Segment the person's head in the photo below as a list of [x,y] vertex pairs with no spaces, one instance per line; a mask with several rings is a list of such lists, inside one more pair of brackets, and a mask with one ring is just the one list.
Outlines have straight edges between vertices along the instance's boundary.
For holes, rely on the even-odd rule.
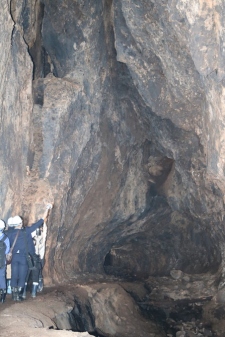
[[[21,217],[17,215],[16,216],[9,219],[8,221],[8,225],[11,227],[16,227],[14,228],[21,227],[22,227],[23,221]],[[9,225],[9,221],[10,219],[10,223]]]
[[0,231],[2,232],[5,228],[5,224],[4,220],[0,220]]

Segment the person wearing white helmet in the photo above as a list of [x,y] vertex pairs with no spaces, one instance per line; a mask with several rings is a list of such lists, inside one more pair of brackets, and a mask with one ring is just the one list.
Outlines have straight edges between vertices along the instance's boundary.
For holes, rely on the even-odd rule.
[[[29,270],[27,275],[26,278],[24,290],[24,291],[21,298],[26,299],[26,294],[29,278],[32,282],[31,297],[34,298],[37,296],[37,292],[41,292],[43,289],[43,276],[42,271],[44,264],[45,246],[47,234],[47,225],[45,221],[42,226],[41,226],[33,232],[31,234],[34,243],[35,249],[34,261],[35,267],[33,270]],[[48,203],[47,208],[51,209],[53,204],[49,204]]]
[[4,233],[5,226],[5,222],[2,220],[0,220],[0,302],[4,303],[5,302],[6,294],[6,259],[5,255],[9,253],[10,248],[10,244],[9,239]]
[[43,283],[43,276],[42,272],[44,264],[45,246],[47,235],[47,225],[45,221],[43,225],[44,226],[42,226],[33,232],[31,234],[32,237],[34,242],[35,248],[35,267],[37,267],[29,272],[28,273],[26,279],[25,285],[24,292],[22,296],[25,300],[26,296],[26,291],[29,278],[32,279],[32,284],[31,297],[34,298],[37,296],[37,292],[41,292],[43,289],[44,284]]
[[10,222],[9,227],[13,227],[12,229],[10,228],[6,231],[10,241],[11,246],[17,236],[17,238],[12,252],[11,275],[11,279],[12,299],[15,301],[22,301],[23,299],[22,295],[23,295],[25,284],[26,276],[28,272],[28,265],[27,258],[28,254],[34,255],[35,251],[34,244],[31,235],[32,232],[38,228],[43,225],[47,218],[49,213],[49,208],[46,208],[42,218],[32,225],[25,228],[23,226],[23,219],[19,216],[15,216]]
[[[7,294],[12,294],[11,285],[11,265],[9,265],[11,264],[7,265],[6,272],[6,276],[7,276],[6,280]],[[7,222],[7,227],[6,227],[8,231],[13,230],[14,227],[13,222],[13,217],[10,217]]]

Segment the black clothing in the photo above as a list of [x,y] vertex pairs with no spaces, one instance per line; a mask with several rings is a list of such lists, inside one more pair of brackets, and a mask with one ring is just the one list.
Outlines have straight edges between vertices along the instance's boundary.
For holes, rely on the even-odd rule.
[[[15,245],[12,254],[11,273],[12,271],[11,282],[11,286],[15,288],[18,287],[24,287],[26,277],[28,270],[27,257],[26,259],[27,252],[33,255],[35,254],[35,249],[31,233],[42,225],[43,225],[44,221],[45,220],[41,219],[29,227],[18,229],[11,226],[6,232],[6,233],[10,241],[10,245],[11,247],[18,232],[20,231]],[[25,238],[27,242],[26,245]]]
[[38,221],[30,226],[25,228],[19,229],[12,227],[11,227],[6,231],[5,232],[8,237],[10,241],[10,245],[11,247],[13,243],[15,238],[18,231],[20,231],[15,245],[13,251],[13,255],[16,254],[20,254],[20,256],[26,256],[27,253],[25,241],[25,236],[23,232],[25,232],[26,233],[27,241],[28,252],[32,254],[32,255],[35,254],[35,249],[32,237],[31,238],[31,233],[41,226],[42,226],[44,222],[43,218]]

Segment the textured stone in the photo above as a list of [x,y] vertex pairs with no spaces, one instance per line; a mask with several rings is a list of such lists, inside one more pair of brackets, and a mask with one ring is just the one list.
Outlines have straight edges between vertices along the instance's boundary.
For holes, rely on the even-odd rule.
[[54,200],[54,206],[49,222],[45,271],[46,283],[60,282],[84,273],[103,275],[107,273],[125,279],[146,279],[150,276],[167,276],[175,269],[192,275],[202,273],[213,273],[223,288],[224,274],[224,93],[224,31],[224,4],[220,1],[188,1],[180,0],[148,1],[120,0],[96,2],[87,0],[73,1],[34,1],[13,2],[3,5],[0,16],[1,33],[0,38],[1,49],[0,68],[2,83],[0,93],[1,107],[1,212],[4,219],[16,213],[23,215],[26,222],[32,222],[40,216],[46,200]]
[[11,18],[9,10],[10,6],[8,1],[1,5],[0,24],[1,29],[0,40],[0,69],[1,85],[0,90],[1,112],[0,150],[1,162],[1,173],[0,177],[1,191],[0,197],[1,213],[1,218],[6,218],[11,215],[11,211],[18,212],[22,212],[21,207],[24,173],[26,169],[27,157],[30,139],[29,123],[32,109],[32,63],[22,36],[20,31]]
[[161,337],[166,336],[165,334],[154,322],[148,321],[141,316],[139,311],[131,297],[124,291],[122,287],[114,284],[93,284],[86,286],[78,286],[75,290],[75,306],[72,313],[74,315],[77,325],[76,329],[79,331],[95,331],[102,335],[127,337],[138,336],[148,336]]

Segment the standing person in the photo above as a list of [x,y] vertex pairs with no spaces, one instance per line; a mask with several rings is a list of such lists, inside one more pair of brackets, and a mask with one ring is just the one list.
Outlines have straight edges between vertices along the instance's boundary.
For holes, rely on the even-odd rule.
[[35,251],[36,253],[39,257],[39,268],[40,266],[39,275],[38,286],[37,291],[41,292],[43,289],[43,276],[42,272],[44,265],[45,246],[47,235],[47,224],[44,222],[43,226],[42,226],[31,234],[33,238],[35,246]]
[[10,244],[9,239],[3,232],[5,228],[5,222],[2,220],[0,220],[0,302],[4,303],[5,302],[6,294],[6,259],[5,255],[9,253],[10,248]]
[[[6,269],[6,280],[7,294],[11,294],[12,293],[11,288],[11,264],[7,264]],[[7,222],[7,226],[5,227],[6,233],[9,229],[12,230],[11,224],[11,220],[14,218],[10,217]],[[11,245],[10,248],[11,250]]]
[[[31,234],[34,243],[35,249],[35,253],[34,260],[35,268],[32,270],[28,270],[28,275],[27,273],[24,290],[22,297],[25,299],[26,297],[26,292],[29,279],[31,276],[32,282],[31,297],[35,298],[37,296],[37,292],[41,292],[43,289],[43,278],[42,271],[44,264],[45,245],[46,241],[47,233],[47,225],[45,221],[42,226],[41,226],[33,232]],[[49,204],[48,203],[47,208],[51,209],[53,205]]]
[[12,218],[10,226],[12,228],[7,231],[11,246],[17,236],[17,238],[12,253],[11,273],[11,277],[12,299],[15,301],[22,301],[24,297],[22,297],[24,289],[26,276],[28,271],[27,254],[35,255],[35,250],[33,241],[31,235],[32,232],[38,228],[43,225],[47,218],[49,211],[47,207],[42,217],[42,218],[35,223],[28,227],[24,228],[22,218],[18,215]]

